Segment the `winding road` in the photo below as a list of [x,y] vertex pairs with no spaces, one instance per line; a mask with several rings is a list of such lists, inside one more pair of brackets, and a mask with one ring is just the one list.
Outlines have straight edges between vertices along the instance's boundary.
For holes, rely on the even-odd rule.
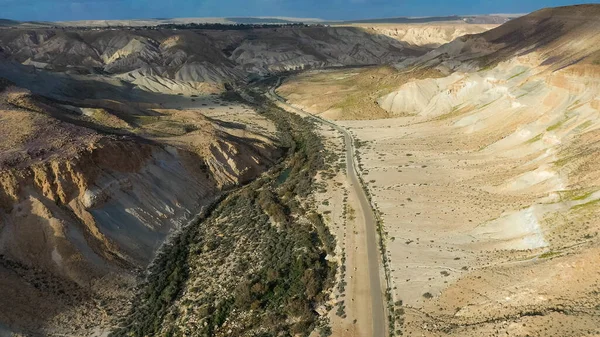
[[353,139],[352,135],[344,128],[334,123],[297,108],[287,103],[283,98],[276,94],[275,89],[280,85],[281,79],[279,79],[278,84],[269,90],[269,95],[272,99],[276,100],[291,110],[303,116],[305,116],[335,129],[344,135],[346,151],[347,174],[351,184],[352,190],[359,202],[359,212],[363,214],[366,235],[369,283],[371,302],[372,324],[372,337],[382,337],[386,336],[387,327],[386,323],[384,297],[384,289],[381,284],[380,269],[380,257],[379,248],[377,240],[377,222],[372,208],[369,202],[366,194],[359,180],[354,155],[355,151]]

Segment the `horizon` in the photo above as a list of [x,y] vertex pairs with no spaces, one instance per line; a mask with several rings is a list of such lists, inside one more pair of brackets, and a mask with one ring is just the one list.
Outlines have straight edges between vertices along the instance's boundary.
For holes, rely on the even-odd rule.
[[456,16],[497,15],[516,15],[529,13],[543,8],[585,4],[600,4],[600,1],[545,0],[531,0],[526,3],[516,0],[510,0],[497,3],[490,1],[474,3],[468,0],[459,0],[449,4],[442,0],[409,0],[399,4],[386,0],[330,0],[324,1],[311,0],[300,3],[289,0],[228,0],[227,6],[223,6],[223,1],[207,0],[197,3],[192,0],[149,1],[135,0],[59,0],[50,2],[45,0],[0,0],[5,10],[1,19],[20,21],[45,21],[49,22],[66,21],[111,20],[161,20],[199,18],[271,18],[294,19],[315,19],[325,21],[347,21],[394,18],[418,18]]
[[279,16],[198,16],[194,17],[190,16],[166,17],[145,17],[121,19],[86,19],[64,20],[19,20],[0,16],[0,20],[7,20],[26,23],[27,22],[67,22],[90,21],[158,21],[181,20],[206,19],[276,19],[299,23],[303,20],[317,23],[340,22],[349,22],[367,20],[375,20],[396,19],[400,18],[409,19],[425,19],[429,18],[474,17],[482,16],[501,17],[513,17],[526,15],[532,12],[524,12],[520,13],[494,13],[464,14],[441,15],[419,16],[392,16],[370,17],[364,17],[346,20],[342,19],[325,19],[317,17],[301,17]]

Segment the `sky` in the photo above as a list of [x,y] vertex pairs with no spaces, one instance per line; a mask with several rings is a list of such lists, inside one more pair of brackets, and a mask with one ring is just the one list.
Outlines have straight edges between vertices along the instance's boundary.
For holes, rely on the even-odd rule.
[[330,20],[345,20],[407,16],[436,16],[505,13],[527,13],[541,8],[586,3],[600,3],[600,1],[546,0],[0,0],[0,18],[27,21],[49,21],[152,18],[203,17],[278,16],[312,18],[320,18]]

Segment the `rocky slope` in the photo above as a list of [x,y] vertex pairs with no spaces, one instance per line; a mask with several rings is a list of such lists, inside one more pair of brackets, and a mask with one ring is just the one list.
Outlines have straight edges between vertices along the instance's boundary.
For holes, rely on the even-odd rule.
[[206,99],[200,101],[217,105],[231,116],[214,120],[198,110],[162,109],[148,102],[146,109],[133,108],[117,101],[56,101],[39,96],[3,80],[0,96],[0,196],[0,304],[9,310],[1,310],[0,321],[3,329],[35,335],[69,334],[88,335],[107,327],[115,316],[126,310],[138,273],[148,265],[169,234],[192,220],[196,213],[222,191],[253,179],[267,169],[281,154],[274,143],[268,122],[251,113],[258,126],[249,121],[244,131],[226,118],[240,118],[248,109]]
[[[430,234],[419,235],[421,239],[434,240],[439,245],[448,244],[449,253],[455,249],[477,258],[465,272],[455,273],[458,265],[448,262],[446,274],[455,281],[448,285],[431,281],[428,288],[420,287],[434,298],[425,301],[400,290],[398,294],[413,311],[405,318],[403,329],[414,334],[464,336],[470,334],[560,336],[592,335],[599,332],[597,287],[599,280],[596,267],[582,268],[577,266],[591,264],[599,248],[598,195],[598,163],[590,158],[597,156],[600,77],[599,21],[600,5],[590,5],[541,10],[482,34],[461,38],[430,53],[412,64],[413,68],[435,67],[448,76],[439,78],[413,81],[379,100],[380,107],[397,116],[411,116],[412,131],[430,135],[424,143],[445,150],[441,158],[453,162],[454,151],[442,144],[443,139],[462,151],[460,156],[467,169],[457,176],[462,185],[482,192],[472,192],[479,213],[488,216],[467,213],[474,226],[456,224],[460,231],[446,231],[446,240]],[[429,160],[428,150],[417,146],[413,153],[423,161]],[[518,202],[518,206],[504,205],[500,213],[494,207],[510,200]],[[470,259],[460,253],[464,266]],[[440,162],[431,161],[427,165],[440,166]],[[495,204],[485,202],[489,197]]]
[[389,63],[397,59],[403,59],[409,56],[418,55],[422,52],[403,43],[393,40],[381,35],[371,34],[360,29],[349,27],[337,27],[331,28],[309,27],[302,29],[286,29],[275,32],[267,31],[258,32],[256,38],[244,40],[232,53],[231,58],[245,70],[254,73],[274,72],[299,69],[354,65],[367,65]]

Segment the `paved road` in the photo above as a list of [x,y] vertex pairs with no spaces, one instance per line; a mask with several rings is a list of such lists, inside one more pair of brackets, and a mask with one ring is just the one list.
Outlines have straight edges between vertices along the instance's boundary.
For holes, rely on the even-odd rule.
[[332,127],[340,132],[344,135],[346,147],[346,151],[347,173],[360,205],[360,211],[364,214],[368,257],[369,278],[372,307],[372,324],[373,328],[372,337],[385,337],[387,328],[384,307],[383,289],[381,285],[380,272],[380,259],[379,246],[377,240],[377,223],[375,219],[374,213],[368,200],[366,194],[359,181],[354,158],[354,144],[352,136],[347,130],[334,123],[318,117],[290,105],[281,97],[275,93],[275,89],[279,84],[275,87],[271,88],[269,92],[272,97],[289,108],[297,112],[302,115],[307,116],[319,122]]

